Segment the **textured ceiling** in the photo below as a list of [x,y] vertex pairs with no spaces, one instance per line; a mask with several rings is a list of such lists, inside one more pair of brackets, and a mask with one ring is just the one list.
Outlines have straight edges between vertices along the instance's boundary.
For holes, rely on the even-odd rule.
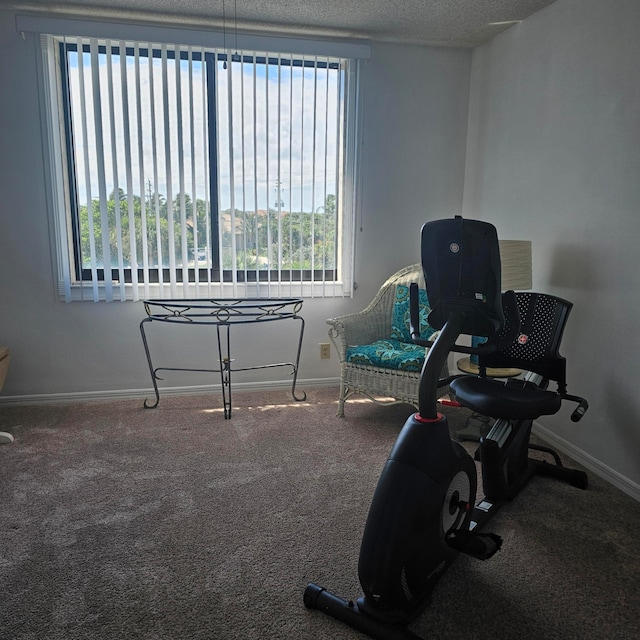
[[555,0],[73,0],[60,2],[55,0],[0,0],[0,6],[26,11],[51,11],[63,15],[74,15],[114,19],[123,19],[169,21],[176,24],[203,27],[220,27],[224,14],[226,29],[271,31],[302,36],[320,35],[446,46],[471,47],[478,46],[518,21],[553,3]]

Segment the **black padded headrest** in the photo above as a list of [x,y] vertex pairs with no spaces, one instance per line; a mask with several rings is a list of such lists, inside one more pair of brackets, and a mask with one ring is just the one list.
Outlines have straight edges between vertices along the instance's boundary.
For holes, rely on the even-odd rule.
[[441,329],[452,313],[463,314],[465,318],[461,332],[471,335],[490,337],[502,328],[505,322],[501,299],[501,268],[498,239],[495,227],[489,223],[457,217],[425,223],[422,228],[421,252],[428,297],[432,310],[427,321],[435,329]]

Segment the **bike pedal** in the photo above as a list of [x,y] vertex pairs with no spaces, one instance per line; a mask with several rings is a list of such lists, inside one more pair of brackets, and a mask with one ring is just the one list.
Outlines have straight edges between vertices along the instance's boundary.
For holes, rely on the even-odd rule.
[[490,533],[475,533],[471,531],[459,531],[453,530],[448,533],[445,539],[448,545],[455,550],[466,554],[481,560],[485,560],[490,558],[502,547],[502,538],[496,534]]

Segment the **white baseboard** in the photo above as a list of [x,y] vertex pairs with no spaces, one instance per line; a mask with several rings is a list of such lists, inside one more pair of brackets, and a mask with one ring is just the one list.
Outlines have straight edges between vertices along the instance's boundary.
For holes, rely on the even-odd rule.
[[[0,396],[0,405],[11,406],[18,406],[44,404],[53,404],[96,401],[136,399],[143,399],[148,398],[151,402],[155,396],[153,389],[147,388],[145,389],[136,389],[76,392],[45,394],[36,394],[12,396]],[[160,388],[160,398],[170,396],[212,394],[221,394],[221,385],[198,385]],[[285,389],[290,391],[292,382],[288,380],[284,380],[260,382],[234,382],[232,386],[232,392],[249,391],[263,391]],[[340,378],[321,378],[319,379],[298,380],[296,384],[296,393],[302,393],[306,388],[317,387],[339,386]]]
[[580,464],[636,500],[640,502],[640,485],[603,463],[545,427],[537,423],[534,423],[533,432],[560,452],[567,455]]

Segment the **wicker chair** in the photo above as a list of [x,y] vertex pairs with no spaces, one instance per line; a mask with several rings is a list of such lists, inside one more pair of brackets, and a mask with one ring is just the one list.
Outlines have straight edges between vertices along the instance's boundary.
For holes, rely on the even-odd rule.
[[[337,416],[344,416],[344,402],[354,394],[361,394],[380,404],[411,404],[418,408],[418,389],[421,369],[424,361],[426,350],[411,343],[408,337],[400,346],[404,353],[412,351],[408,367],[405,362],[399,367],[382,366],[358,357],[354,352],[361,346],[369,346],[380,341],[386,344],[392,334],[392,325],[397,327],[397,307],[399,292],[405,293],[411,282],[417,282],[421,290],[426,289],[421,265],[415,264],[399,270],[385,282],[372,301],[363,311],[326,320],[330,326],[329,335],[339,356],[341,371],[340,395]],[[421,333],[424,328],[424,308],[421,312]],[[449,375],[446,366],[440,377]],[[446,394],[448,389],[444,388],[441,394]],[[403,309],[408,309],[408,301]]]

